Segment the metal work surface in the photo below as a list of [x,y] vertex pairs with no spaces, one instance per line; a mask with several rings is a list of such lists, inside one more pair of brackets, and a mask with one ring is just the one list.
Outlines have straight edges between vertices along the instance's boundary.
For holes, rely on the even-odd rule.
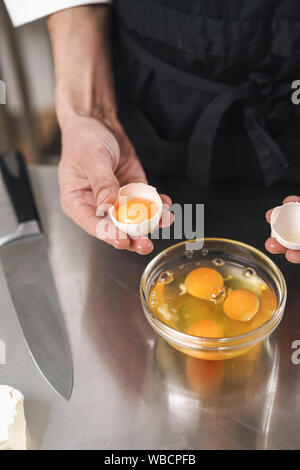
[[[217,364],[188,359],[171,348],[153,332],[146,322],[139,300],[139,280],[145,266],[154,255],[167,246],[173,244],[175,240],[155,241],[155,252],[145,257],[132,253],[118,251],[87,235],[66,218],[60,210],[56,168],[38,167],[31,170],[32,182],[42,222],[49,244],[49,255],[70,339],[74,363],[74,391],[69,403],[53,391],[38,372],[26,348],[11,302],[2,272],[0,279],[0,347],[6,344],[6,365],[0,363],[0,383],[11,385],[21,390],[25,396],[25,409],[30,437],[30,444],[33,449],[261,449],[300,448],[300,365],[292,365],[292,342],[300,338],[300,265],[291,265],[282,257],[272,257],[282,270],[287,282],[288,300],[284,318],[272,339],[246,355]],[[215,185],[208,191],[201,191],[189,183],[170,179],[152,181],[161,191],[170,194],[174,202],[205,203],[205,236],[217,236],[240,240],[264,250],[264,242],[269,233],[269,227],[264,218],[265,210],[281,203],[284,196],[297,193],[296,186],[276,186],[270,189],[241,185]],[[0,190],[0,237],[15,229],[15,219],[1,183]]]

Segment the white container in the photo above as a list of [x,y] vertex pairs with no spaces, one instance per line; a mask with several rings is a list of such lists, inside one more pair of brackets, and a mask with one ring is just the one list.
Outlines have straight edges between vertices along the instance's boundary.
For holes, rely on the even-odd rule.
[[24,397],[18,390],[6,385],[0,385],[0,450],[26,450],[26,424],[24,412]]

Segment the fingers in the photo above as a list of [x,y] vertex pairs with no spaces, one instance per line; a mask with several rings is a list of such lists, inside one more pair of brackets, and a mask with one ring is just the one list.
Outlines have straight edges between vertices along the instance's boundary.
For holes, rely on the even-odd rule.
[[285,256],[288,261],[295,264],[300,263],[300,251],[291,250],[287,250]]
[[97,207],[102,204],[114,204],[117,198],[119,189],[119,183],[112,169],[110,162],[102,158],[94,158],[89,164],[86,170],[88,179],[93,193],[95,202]]
[[[112,131],[96,119],[80,117],[63,129],[62,136],[62,156],[59,167],[59,177],[61,200],[61,205],[64,211],[72,220],[89,234],[98,238],[119,249],[127,249],[142,254],[149,254],[153,249],[153,242],[145,236],[134,240],[130,239],[128,235],[117,229],[107,215],[107,210],[109,206],[114,204],[117,198],[120,186],[133,182],[140,182],[147,183],[146,175],[133,147],[121,126],[114,127]],[[163,195],[162,200],[166,207],[164,208],[161,226],[166,226],[173,222],[173,216],[167,210],[171,203],[170,197]]]
[[269,209],[266,213],[265,216],[268,223],[270,223],[271,215],[273,211],[273,209]]
[[159,227],[164,228],[169,227],[174,221],[174,214],[168,210],[164,209],[162,211],[162,215],[160,220]]
[[147,237],[140,237],[136,239],[131,239],[129,250],[134,251],[141,255],[146,255],[152,252],[154,247],[153,242]]
[[286,252],[288,250],[280,244],[275,238],[270,237],[270,238],[267,239],[265,243],[265,247],[267,250],[268,251],[273,254],[282,254]]
[[270,238],[266,241],[265,246],[267,250],[268,251],[273,254],[285,254],[285,258],[290,262],[296,264],[300,263],[300,251],[292,250],[286,248],[281,245],[280,244],[275,238]]
[[170,197],[164,194],[160,194],[161,199],[163,203],[163,207],[162,214],[159,225],[159,227],[164,228],[170,226],[174,221],[174,214],[172,213],[168,210],[172,204],[172,201]]
[[166,207],[167,208],[168,208],[172,205],[172,201],[170,197],[169,196],[164,194],[160,194],[161,199],[163,203]]
[[[114,172],[114,165],[115,159],[111,157],[113,152],[118,153],[118,149],[112,146],[109,134],[104,143],[98,141],[96,148],[89,152],[81,152],[80,159],[69,161],[66,157],[62,158],[59,168],[59,177],[61,192],[61,204],[64,211],[73,221],[89,234],[119,249],[126,249],[143,255],[148,254],[153,250],[153,242],[147,237],[132,239],[126,234],[120,231],[107,216],[107,208],[114,204],[117,198],[120,185],[119,181]],[[121,167],[120,174],[122,178],[121,184],[135,181],[147,182],[143,169],[137,158],[129,158]],[[174,215],[164,208],[161,227],[171,225]],[[164,194],[162,200],[166,208],[170,206],[172,200]],[[76,150],[65,146],[65,151],[68,150],[68,155]],[[69,138],[66,145],[73,141]]]
[[130,249],[130,238],[123,232],[117,228],[109,218],[108,215],[107,217],[103,217],[99,220],[98,216],[97,218],[96,235],[98,239],[102,240],[118,249]]
[[[292,263],[300,263],[300,251],[290,250],[284,247],[274,238],[270,237],[270,238],[266,240],[265,245],[266,250],[273,254],[284,254],[287,260]],[[300,196],[291,195],[287,197],[283,200],[283,205],[291,202],[300,202]],[[270,223],[272,213],[273,209],[269,209],[265,214],[266,220]]]
[[120,185],[115,173],[116,164],[119,160],[120,154],[119,144],[113,134],[103,126],[101,129],[101,139],[93,149],[90,154],[84,156],[84,170],[89,183],[92,190],[97,207],[101,204],[105,203],[109,204],[113,204],[117,197]]
[[94,201],[94,197],[91,191],[77,191],[73,192],[63,193],[61,200],[61,204],[64,211],[73,221],[90,235],[98,238],[120,249],[127,249],[130,245],[130,241],[126,234],[120,231],[109,221],[107,217],[103,217],[100,219],[96,215],[96,207]]
[[[294,196],[292,195],[287,197],[283,200],[283,204],[286,204],[292,202],[300,202],[300,196]],[[270,222],[271,216],[273,209],[270,209],[266,212],[265,217],[269,224]]]
[[[68,203],[71,210],[68,211],[71,217],[77,225],[78,225],[89,234],[96,237],[117,249],[124,250],[134,251],[142,255],[148,255],[153,249],[153,242],[146,237],[132,240],[128,236],[128,235],[118,229],[111,221],[108,216],[99,218],[99,217],[95,215],[96,211],[95,205],[87,205],[85,198],[79,197],[74,197],[73,201]],[[76,207],[76,210],[72,210],[72,207]]]
[[[118,249],[126,249],[130,251],[134,251],[142,255],[148,255],[153,249],[153,243],[148,237],[141,237],[136,239],[132,239],[126,234],[118,229],[108,217],[104,215],[106,213],[105,209],[111,204],[101,204],[97,209],[102,208],[102,212],[97,212],[93,194],[91,190],[80,190],[76,191],[63,192],[62,205],[64,210],[74,221],[78,225],[88,233],[109,244]],[[162,213],[161,222],[161,226],[167,226],[172,223],[174,216],[165,208]],[[166,202],[168,206],[172,203],[168,196],[163,196],[162,200]]]
[[283,204],[286,204],[290,202],[300,202],[300,196],[294,196],[292,195],[287,197],[283,200]]

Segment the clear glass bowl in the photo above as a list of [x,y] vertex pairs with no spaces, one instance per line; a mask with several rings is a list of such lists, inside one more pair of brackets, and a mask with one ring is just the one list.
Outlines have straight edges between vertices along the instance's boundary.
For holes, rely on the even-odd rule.
[[[148,264],[142,276],[140,286],[140,293],[142,305],[145,315],[152,328],[165,340],[171,345],[182,352],[190,356],[208,360],[221,360],[231,358],[245,353],[251,348],[268,337],[278,326],[283,316],[286,302],[287,293],[285,280],[280,270],[270,258],[252,246],[233,240],[217,238],[204,238],[178,243],[164,250]],[[150,291],[158,277],[163,271],[171,270],[185,263],[201,261],[210,259],[221,258],[244,267],[251,267],[273,290],[277,299],[277,308],[270,319],[259,327],[242,335],[218,338],[209,338],[192,336],[172,328],[161,321],[151,309],[148,302]]]

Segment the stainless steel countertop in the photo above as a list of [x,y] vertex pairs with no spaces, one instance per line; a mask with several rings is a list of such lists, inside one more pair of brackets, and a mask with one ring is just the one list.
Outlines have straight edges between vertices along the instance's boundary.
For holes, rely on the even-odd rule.
[[[2,274],[0,278],[0,338],[7,345],[7,365],[0,365],[0,382],[14,386],[25,394],[25,408],[32,449],[259,449],[300,448],[300,366],[291,364],[292,341],[300,338],[300,266],[289,265],[284,259],[275,257],[288,281],[288,301],[286,313],[276,335],[261,347],[247,355],[212,366],[197,360],[191,361],[159,339],[146,322],[140,305],[138,285],[142,271],[153,255],[144,257],[126,252],[120,252],[86,235],[62,214],[60,210],[56,169],[52,167],[33,167],[31,171],[32,182],[43,224],[49,244],[49,254],[70,338],[74,362],[75,384],[70,403],[59,397],[45,382],[34,365],[23,341]],[[172,194],[174,202],[205,202],[206,234],[240,239],[263,249],[264,241],[269,229],[263,218],[264,210],[280,202],[282,196],[295,192],[296,188],[280,186],[267,190],[243,186],[223,186],[201,193],[189,184],[168,179],[165,183],[158,181],[159,188]],[[9,232],[16,224],[2,185],[0,185],[0,236]],[[159,241],[156,245],[156,252],[175,241]]]

